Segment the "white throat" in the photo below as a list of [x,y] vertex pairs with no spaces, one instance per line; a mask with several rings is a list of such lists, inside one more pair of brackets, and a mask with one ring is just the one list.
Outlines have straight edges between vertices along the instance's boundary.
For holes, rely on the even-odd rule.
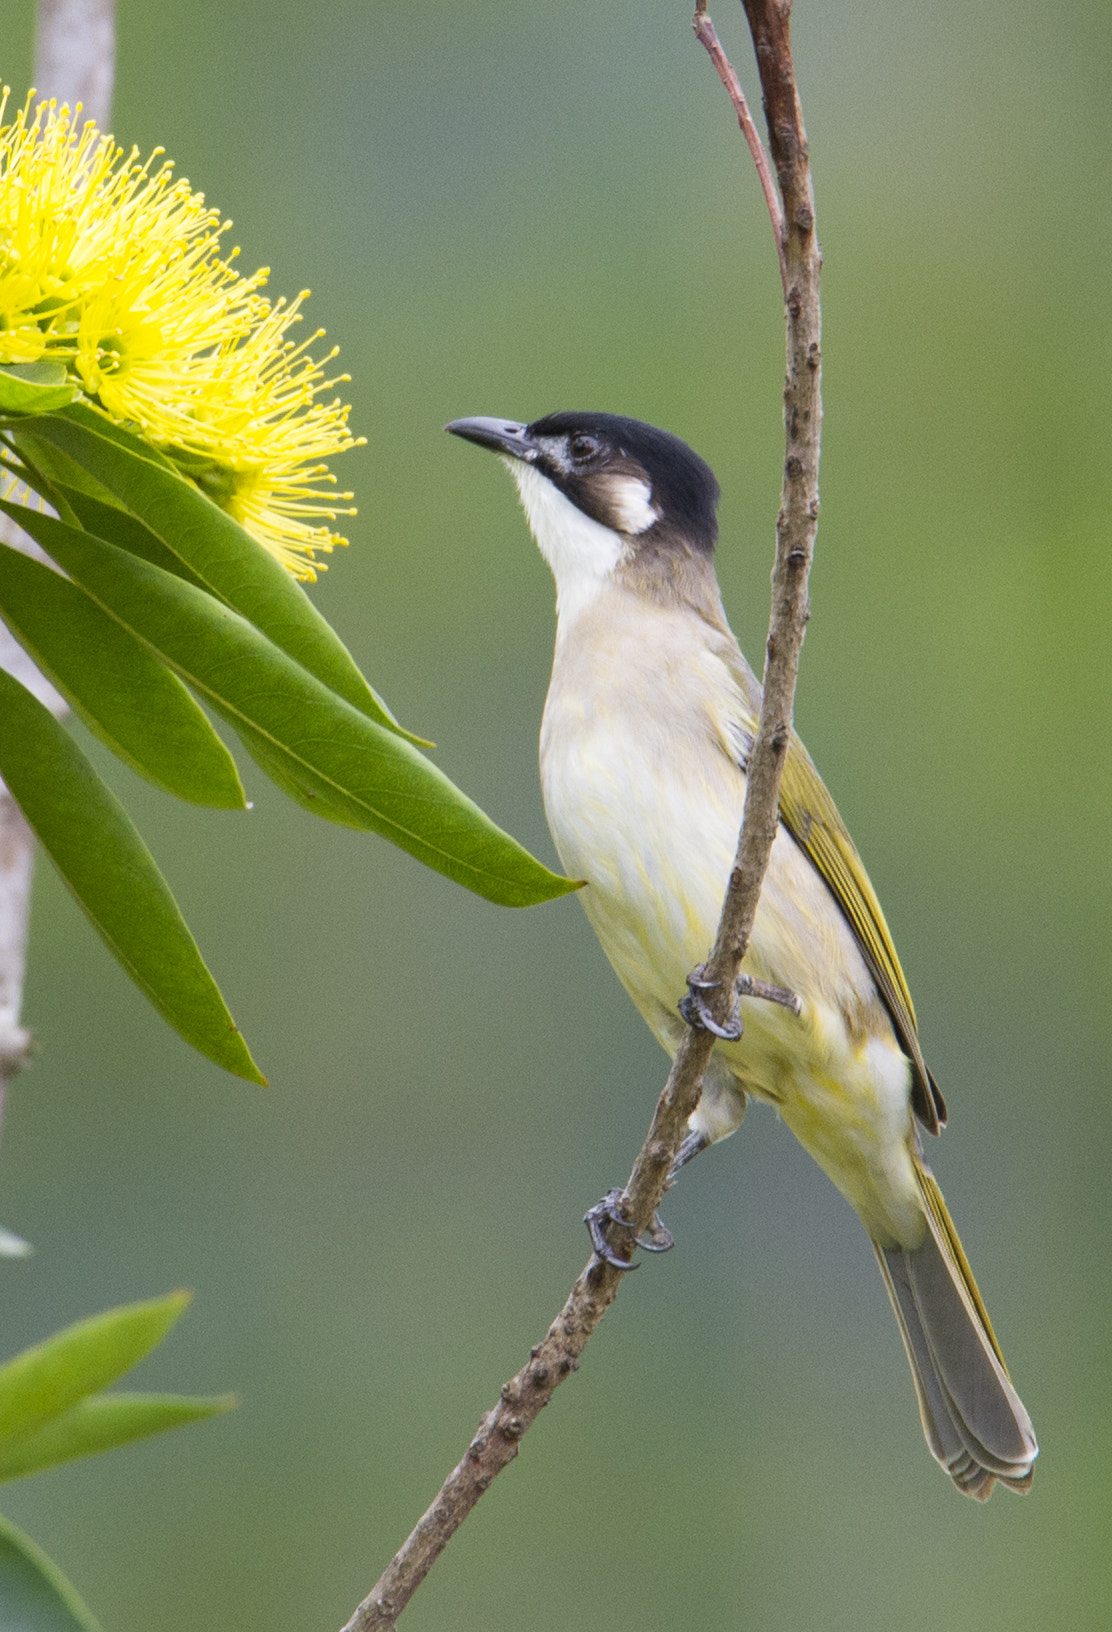
[[516,482],[530,529],[556,580],[558,619],[565,624],[573,620],[595,600],[628,549],[627,541],[618,533],[584,514],[535,468],[515,458],[504,459]]

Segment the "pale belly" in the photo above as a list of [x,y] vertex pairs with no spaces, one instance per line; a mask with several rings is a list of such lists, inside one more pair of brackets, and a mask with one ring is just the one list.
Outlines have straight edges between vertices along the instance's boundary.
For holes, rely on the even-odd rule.
[[[737,1089],[775,1105],[786,1123],[860,1214],[871,1236],[883,1245],[916,1245],[924,1233],[922,1206],[910,1150],[910,1071],[852,933],[826,884],[783,826],[776,839],[744,969],[789,989],[802,999],[802,1014],[757,999],[743,999],[744,1037],[737,1043],[716,1046],[717,1076],[726,1068]],[[684,1027],[677,1010],[690,971],[705,959],[712,944],[735,850],[744,793],[744,775],[721,754],[709,754],[704,744],[636,730],[581,729],[564,736],[547,717],[542,756],[542,781],[548,818],[558,852],[568,875],[588,880],[579,898],[614,969],[661,1044],[674,1054]],[[693,1122],[714,1139],[736,1127],[711,1092]]]

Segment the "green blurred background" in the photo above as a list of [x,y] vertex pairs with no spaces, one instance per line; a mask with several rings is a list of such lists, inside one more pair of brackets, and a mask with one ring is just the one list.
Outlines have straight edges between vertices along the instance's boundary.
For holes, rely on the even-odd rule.
[[[931,1153],[1045,1450],[1030,1498],[961,1502],[924,1451],[900,1343],[860,1226],[766,1111],[687,1174],[666,1209],[679,1246],[628,1284],[585,1359],[406,1614],[407,1629],[606,1629],[1097,1629],[1111,1625],[1108,1136],[1110,565],[1110,15],[1105,2],[797,0],[795,38],[826,258],[824,506],[797,720],[870,866],[917,998],[926,1050],[951,1104],[951,1128]],[[58,1558],[112,1632],[313,1632],[336,1627],[379,1573],[585,1261],[584,1208],[629,1171],[665,1062],[611,975],[574,900],[511,915],[472,898],[376,841],[311,822],[248,765],[251,816],[192,812],[110,769],[160,859],[273,1087],[262,1092],[221,1076],[166,1031],[111,962],[46,867],[37,879],[27,1010],[40,1053],[13,1093],[0,1166],[0,1219],[34,1240],[35,1258],[3,1267],[4,1354],[106,1304],[191,1285],[196,1307],[137,1385],[241,1393],[235,1416],[10,1488],[2,1506]],[[781,308],[768,222],[728,105],[679,4],[240,3],[121,1],[116,136],[145,150],[159,143],[233,221],[245,267],[269,263],[274,293],[312,286],[311,314],[342,347],[362,449],[341,461],[361,514],[315,596],[405,723],[438,739],[438,761],[503,823],[549,858],[534,759],[552,635],[551,586],[497,464],[440,433],[447,418],[597,406],[666,424],[711,460],[723,484],[721,579],[739,638],[760,657],[780,463]],[[32,48],[30,0],[0,0],[4,75],[22,95]],[[756,81],[738,7],[717,20],[751,93]]]

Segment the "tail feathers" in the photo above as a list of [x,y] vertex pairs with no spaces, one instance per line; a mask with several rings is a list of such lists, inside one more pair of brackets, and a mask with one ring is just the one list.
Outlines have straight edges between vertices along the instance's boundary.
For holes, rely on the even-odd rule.
[[914,1250],[876,1247],[879,1264],[897,1317],[915,1383],[923,1429],[932,1454],[964,1494],[986,1501],[997,1480],[1017,1492],[1029,1489],[1038,1447],[1029,1417],[1009,1379],[977,1287],[933,1176],[921,1168],[919,1174],[929,1228],[924,1242]]

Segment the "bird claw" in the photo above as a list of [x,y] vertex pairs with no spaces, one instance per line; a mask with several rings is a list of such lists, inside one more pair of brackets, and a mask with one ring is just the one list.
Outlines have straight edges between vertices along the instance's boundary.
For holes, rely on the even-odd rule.
[[636,1244],[646,1251],[652,1253],[662,1253],[671,1250],[675,1243],[674,1236],[661,1221],[659,1212],[654,1212],[653,1220],[648,1233],[637,1237]]
[[716,1022],[702,993],[719,988],[720,981],[709,981],[704,978],[706,966],[701,964],[687,977],[688,993],[678,1004],[679,1012],[688,1025],[707,1031],[717,1038],[728,1041],[738,1041],[744,1032],[740,1009],[739,990],[735,990],[729,1015],[724,1026]]
[[[640,1267],[630,1259],[622,1258],[613,1249],[607,1240],[606,1229],[611,1223],[636,1232],[636,1225],[620,1211],[618,1205],[623,1192],[616,1188],[609,1191],[605,1197],[588,1211],[584,1218],[596,1256],[623,1272]],[[633,1245],[649,1252],[665,1252],[674,1245],[674,1238],[661,1221],[658,1214],[654,1214],[652,1225],[646,1234],[634,1234]]]
[[707,1148],[710,1142],[706,1134],[699,1132],[689,1132],[681,1144],[667,1176],[665,1190],[671,1189],[677,1180],[681,1169],[697,1155]]
[[735,986],[730,1013],[724,1025],[717,1022],[702,994],[718,988],[721,982],[705,980],[706,965],[699,965],[687,978],[689,993],[678,1004],[679,1012],[689,1025],[705,1030],[721,1040],[738,1041],[744,1031],[740,1007],[740,997],[752,997],[775,1003],[790,1009],[798,1016],[802,1010],[802,1003],[798,995],[788,989],[756,978],[744,973],[739,976]]

